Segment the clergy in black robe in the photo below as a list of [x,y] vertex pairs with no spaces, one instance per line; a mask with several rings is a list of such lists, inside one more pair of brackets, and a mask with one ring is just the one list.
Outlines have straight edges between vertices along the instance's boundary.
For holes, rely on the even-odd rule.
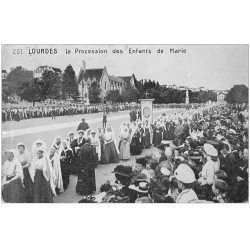
[[151,144],[151,136],[150,129],[150,125],[146,125],[144,128],[145,133],[144,134],[144,142],[145,148],[150,148]]
[[158,124],[153,130],[153,143],[156,148],[159,144],[160,146],[160,144],[162,140],[162,135],[163,131],[162,126],[161,128]]
[[95,150],[93,146],[91,146],[91,144],[90,139],[86,139],[86,141],[84,145],[80,148],[79,153],[79,161],[78,170],[77,177],[78,175],[78,180],[76,188],[76,193],[78,193],[82,195],[89,195],[96,191],[95,170],[96,165],[95,154]]
[[133,155],[138,155],[142,153],[141,138],[141,136],[139,128],[137,128],[137,129],[133,135],[130,145],[130,153]]
[[142,150],[145,146],[144,135],[144,131],[145,133],[143,126],[142,128],[141,123],[138,124],[138,129],[140,133],[140,138],[141,146]]
[[163,140],[174,140],[174,130],[175,130],[174,126],[172,122],[170,123],[171,122],[166,122],[166,123],[163,133]]

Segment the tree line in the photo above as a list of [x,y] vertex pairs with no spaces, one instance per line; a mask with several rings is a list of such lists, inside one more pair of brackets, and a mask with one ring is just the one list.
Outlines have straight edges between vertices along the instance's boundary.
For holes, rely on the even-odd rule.
[[72,66],[68,65],[61,76],[57,72],[45,70],[43,73],[41,78],[33,78],[33,72],[25,69],[19,66],[11,70],[7,77],[6,82],[8,83],[8,87],[4,86],[2,93],[3,101],[7,102],[9,97],[15,95],[19,96],[23,100],[31,102],[38,102],[43,101],[47,99],[54,99],[59,100],[71,98],[76,99],[79,97],[79,93],[76,75],[74,70]]
[[[137,102],[139,98],[140,99],[148,98],[156,100],[153,102],[157,104],[178,103],[185,103],[186,94],[186,90],[181,90],[172,88],[168,88],[159,84],[160,83],[150,80],[140,81],[135,80],[135,86],[127,85],[125,89],[121,93],[117,90],[112,90],[108,92],[107,96],[107,100],[115,102],[120,101],[124,102],[129,101]],[[217,95],[212,91],[205,91],[193,92],[190,90],[188,90],[189,94],[189,103],[204,103],[209,101],[209,100],[213,101],[217,101]]]
[[[62,75],[52,71],[46,71],[43,73],[41,78],[33,78],[33,72],[25,69],[19,66],[11,70],[7,77],[6,81],[9,82],[8,87],[4,86],[2,89],[2,100],[7,103],[8,97],[14,94],[18,95],[23,100],[31,102],[36,102],[43,101],[47,99],[65,100],[66,99],[78,99],[80,95],[76,75],[72,66],[68,65],[65,69]],[[159,104],[168,103],[185,103],[186,90],[182,90],[170,88],[161,85],[157,82],[150,80],[139,81],[135,79],[135,85],[127,84],[121,92],[118,90],[109,90],[104,100],[112,102],[138,102],[139,99],[150,98],[155,99],[155,103]],[[228,93],[224,99],[229,103],[248,103],[248,87],[244,85],[235,85]],[[189,89],[189,103],[204,103],[210,101],[217,101],[217,94],[211,90],[194,92]],[[101,88],[98,82],[94,81],[89,85],[89,99],[90,103],[101,103]]]

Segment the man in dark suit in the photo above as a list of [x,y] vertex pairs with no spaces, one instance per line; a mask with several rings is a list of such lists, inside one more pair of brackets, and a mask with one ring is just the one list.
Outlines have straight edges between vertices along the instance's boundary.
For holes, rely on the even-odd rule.
[[130,111],[129,115],[130,117],[130,122],[133,123],[131,122],[136,121],[136,112],[137,111],[134,110]]
[[[234,176],[237,170],[236,165],[236,160],[234,154],[229,152],[229,147],[227,144],[223,143],[222,149],[219,156],[220,164],[220,170],[224,170],[226,173],[229,179],[229,182],[234,181],[232,179]],[[227,183],[229,184],[231,183]]]
[[77,129],[77,131],[82,130],[85,132],[88,128],[89,130],[89,125],[85,122],[85,118],[82,118],[82,121],[79,125]]
[[232,198],[233,202],[244,202],[248,201],[248,195],[249,191],[248,182],[248,174],[249,176],[248,167],[248,150],[246,147],[243,152],[243,158],[241,162],[238,162],[236,172],[234,176],[234,181],[232,191]]
[[89,138],[85,140],[85,144],[80,148],[79,153],[79,157],[78,174],[77,172],[78,179],[76,189],[76,193],[78,193],[82,195],[89,195],[96,191],[95,170],[96,165],[95,154],[95,150],[93,146],[91,146],[91,142]]
[[105,111],[103,113],[103,129],[106,129],[107,119],[107,115]]

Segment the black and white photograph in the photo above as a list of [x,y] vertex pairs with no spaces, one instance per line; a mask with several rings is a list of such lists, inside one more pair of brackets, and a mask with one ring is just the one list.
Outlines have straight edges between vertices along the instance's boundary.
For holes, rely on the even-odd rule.
[[244,44],[192,44],[159,44],[102,44],[98,45],[70,44],[2,44],[1,57],[2,83],[1,87],[2,95],[1,201],[3,206],[7,203],[193,203],[193,207],[200,203],[234,203],[248,203],[249,196],[248,139],[249,115],[249,46]]

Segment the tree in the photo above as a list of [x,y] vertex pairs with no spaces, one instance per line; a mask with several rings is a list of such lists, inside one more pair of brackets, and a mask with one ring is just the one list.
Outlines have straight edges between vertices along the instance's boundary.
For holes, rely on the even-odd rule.
[[18,94],[19,87],[24,83],[30,81],[33,77],[33,72],[25,69],[20,66],[18,66],[12,69],[11,70],[8,75],[6,81],[10,83],[11,88],[9,90],[11,91],[12,95],[13,93],[17,93]]
[[9,88],[4,88],[6,89],[2,88],[2,101],[5,103],[9,102],[9,97],[11,97],[12,93]]
[[43,95],[42,86],[42,85],[38,78],[36,78],[24,83],[23,83],[19,89],[19,95],[21,99],[21,100],[25,100],[31,102],[37,102],[45,100],[45,95]]
[[41,80],[38,80],[41,87],[42,93],[44,99],[60,99],[61,97],[61,80],[58,74],[52,71],[48,70],[47,70],[43,72]]
[[121,94],[120,94],[119,90],[112,90],[108,91],[108,92],[106,96],[106,100],[108,101],[117,102],[121,102],[122,100]]
[[248,103],[248,87],[245,85],[234,85],[227,94],[225,98],[225,101],[229,103]]
[[122,97],[122,101],[125,102],[137,102],[139,98],[140,95],[137,89],[129,83],[129,85],[128,83],[124,89],[121,94]]
[[99,83],[98,83],[95,81],[93,81],[90,86],[89,89],[89,102],[92,103],[100,103],[101,101],[100,95],[101,91]]
[[62,79],[62,93],[64,100],[66,97],[75,99],[79,97],[79,91],[75,72],[72,66],[70,65],[68,65],[64,71]]

